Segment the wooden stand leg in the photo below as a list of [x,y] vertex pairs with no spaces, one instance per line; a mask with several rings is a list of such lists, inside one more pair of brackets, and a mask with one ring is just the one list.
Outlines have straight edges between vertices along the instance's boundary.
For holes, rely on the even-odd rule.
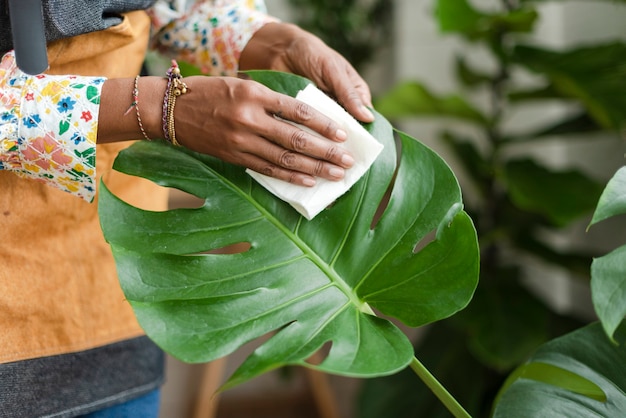
[[227,363],[227,357],[224,357],[202,365],[202,371],[200,380],[198,396],[194,412],[194,418],[215,418],[220,395],[216,393],[222,382],[225,367]]
[[[340,414],[332,390],[328,375],[322,372],[307,368],[304,368],[308,380],[310,385],[313,397],[317,406],[320,418],[340,418]],[[315,364],[319,363],[322,359],[321,353],[317,352],[309,359]]]

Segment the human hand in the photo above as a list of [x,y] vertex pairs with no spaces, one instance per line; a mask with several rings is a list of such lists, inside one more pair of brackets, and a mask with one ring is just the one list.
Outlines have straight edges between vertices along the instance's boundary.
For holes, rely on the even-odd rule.
[[303,76],[311,80],[321,89],[336,99],[349,113],[362,122],[373,122],[374,117],[367,107],[372,107],[370,90],[367,84],[346,59],[328,46],[316,36],[294,25],[283,23],[268,23],[255,33],[242,52],[239,63],[241,70],[254,69],[270,69],[280,71],[289,72]]
[[[196,76],[184,78],[190,92],[177,98],[175,110],[175,120],[176,138],[180,144],[190,149],[214,156],[228,162],[244,166],[260,173],[303,186],[314,186],[316,175],[333,181],[344,177],[344,169],[351,167],[354,161],[351,155],[337,143],[346,140],[346,133],[333,121],[309,106],[289,96],[275,92],[257,82],[231,77],[215,77]],[[290,124],[286,120],[304,125],[332,141],[324,140]]]

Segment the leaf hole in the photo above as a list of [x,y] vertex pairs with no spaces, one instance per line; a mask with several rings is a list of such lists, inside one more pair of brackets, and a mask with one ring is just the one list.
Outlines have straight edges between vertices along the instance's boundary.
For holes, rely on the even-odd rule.
[[183,191],[176,189],[170,189],[169,199],[168,204],[169,209],[178,209],[182,208],[195,209],[203,207],[205,204],[205,200],[193,195]]
[[308,358],[304,361],[309,364],[317,366],[321,364],[325,360],[329,353],[332,346],[332,341],[328,341],[322,345],[319,349]]
[[395,185],[397,174],[399,167],[400,158],[402,150],[402,146],[401,141],[398,134],[394,130],[394,138],[397,155],[396,169],[395,170],[389,185],[378,206],[374,216],[370,225],[370,229],[373,230],[381,218],[387,207],[389,203],[390,197]]
[[168,202],[167,201],[170,191],[170,189],[157,184],[145,178],[130,175],[114,170],[109,170],[103,174],[102,179],[109,191],[121,200],[126,203],[142,210],[149,211],[160,212],[166,210]]
[[199,252],[191,255],[215,254],[239,254],[244,253],[250,250],[251,246],[250,242],[240,242],[215,249]]
[[434,229],[428,233],[419,241],[418,241],[413,249],[413,253],[415,254],[417,253],[427,246],[436,239],[436,229]]

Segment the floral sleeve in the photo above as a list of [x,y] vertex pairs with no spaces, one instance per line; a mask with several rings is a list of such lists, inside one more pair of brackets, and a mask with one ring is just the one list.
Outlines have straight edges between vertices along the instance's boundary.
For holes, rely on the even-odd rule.
[[151,11],[153,26],[156,30],[153,40],[153,47],[166,55],[195,65],[201,69],[203,73],[215,75],[236,75],[238,68],[238,63],[241,52],[254,33],[264,25],[277,19],[267,15],[263,0],[208,0],[192,2],[181,0],[159,0]]
[[95,158],[97,127],[101,87],[105,78],[74,76],[27,75],[17,68],[13,53],[9,52],[3,56],[0,65],[0,169],[9,170],[20,176],[37,180],[71,193],[91,202],[95,195]]

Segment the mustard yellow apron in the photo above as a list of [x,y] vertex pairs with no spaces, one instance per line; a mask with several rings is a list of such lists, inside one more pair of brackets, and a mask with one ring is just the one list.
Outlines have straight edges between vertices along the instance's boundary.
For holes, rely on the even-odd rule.
[[[20,178],[9,172],[0,171],[0,363],[84,350],[142,335],[129,304],[125,301],[117,280],[114,262],[108,245],[103,239],[97,213],[97,202],[89,203],[69,194],[27,179]],[[71,74],[109,77],[133,77],[139,73],[148,43],[150,21],[145,11],[126,13],[121,24],[105,30],[51,43],[48,48],[50,74]],[[164,210],[167,204],[167,191],[145,180],[122,175],[110,170],[113,160],[119,151],[131,143],[97,145],[96,163],[98,176],[104,175],[106,184],[115,194],[132,203],[147,209]],[[132,95],[132,91],[119,91],[121,95]]]

